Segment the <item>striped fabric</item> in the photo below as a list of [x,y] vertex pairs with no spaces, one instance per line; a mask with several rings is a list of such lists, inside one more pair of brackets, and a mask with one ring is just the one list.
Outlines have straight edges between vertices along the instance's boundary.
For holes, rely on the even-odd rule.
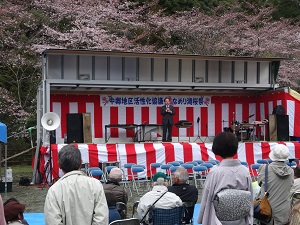
[[[150,164],[156,162],[164,164],[173,161],[182,161],[186,162],[200,159],[206,161],[213,159],[221,160],[221,157],[215,156],[211,149],[212,147],[212,143],[146,143],[140,144],[128,143],[126,144],[78,144],[77,146],[81,152],[83,163],[89,163],[89,167],[98,167],[100,162],[115,161],[119,161],[121,166],[124,170],[124,164],[129,163],[141,164],[146,166],[147,174],[150,178]],[[272,148],[279,143],[286,144],[290,151],[290,158],[300,158],[300,143],[296,142],[249,142],[245,143],[239,143],[238,152],[235,157],[242,161],[248,162],[248,165],[254,164],[258,159],[264,159],[269,158],[269,153]],[[53,172],[52,174],[55,179],[58,175],[62,176],[62,171],[59,170],[58,163],[58,153],[64,145],[62,144],[51,144],[52,154]],[[42,172],[44,168],[45,162],[47,162],[49,158],[49,148],[45,151],[41,152],[40,171]],[[154,174],[157,171],[153,171]]]
[[[268,115],[272,113],[273,109],[278,105],[283,105],[289,116],[289,128],[290,136],[300,137],[300,101],[296,99],[289,94],[284,92],[276,92],[255,96],[211,96],[211,103],[208,107],[190,106],[175,106],[176,115],[174,117],[175,124],[179,120],[187,120],[194,123],[190,130],[190,137],[198,137],[198,129],[197,118],[200,117],[199,126],[199,132],[200,136],[214,136],[223,130],[223,127],[228,127],[233,120],[241,122],[246,120],[250,122],[268,119]],[[63,137],[67,130],[66,117],[67,113],[91,113],[92,131],[93,143],[104,143],[105,124],[139,124],[143,123],[156,124],[161,124],[160,106],[101,106],[100,101],[100,95],[86,95],[64,94],[51,94],[50,110],[58,114],[61,119],[61,124],[57,131],[57,143],[63,143]],[[132,140],[133,132],[129,130],[114,128],[110,128],[107,135],[125,142]],[[177,129],[173,128],[173,137],[188,137],[188,129]],[[255,114],[250,119],[249,116]]]

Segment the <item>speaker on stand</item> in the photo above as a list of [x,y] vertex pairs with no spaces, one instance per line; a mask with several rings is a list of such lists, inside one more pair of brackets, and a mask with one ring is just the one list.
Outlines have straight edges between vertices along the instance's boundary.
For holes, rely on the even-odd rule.
[[199,126],[200,126],[199,122],[200,124],[200,117],[198,117],[197,120],[198,134],[198,135],[194,142],[195,142],[199,139],[202,143],[204,141],[201,139]]
[[[42,123],[43,128],[47,130],[49,134],[49,158],[48,162],[47,162],[42,175],[42,179],[44,179],[43,185],[44,187],[45,183],[46,181],[49,185],[48,180],[48,176],[50,176],[50,186],[52,183],[52,151],[51,144],[57,143],[56,142],[56,134],[55,130],[59,127],[60,123],[60,119],[58,115],[57,114],[53,112],[49,112],[44,114],[41,120],[41,125]],[[45,178],[43,177],[46,176]]]

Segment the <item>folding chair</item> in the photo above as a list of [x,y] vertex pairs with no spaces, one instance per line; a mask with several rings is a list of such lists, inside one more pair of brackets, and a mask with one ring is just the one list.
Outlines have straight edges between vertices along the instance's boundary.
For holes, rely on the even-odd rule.
[[212,161],[207,161],[204,163],[210,163],[214,165],[214,166],[219,164],[215,161],[211,160]]
[[140,225],[139,219],[135,218],[131,218],[129,219],[117,220],[110,223],[109,225]]
[[262,164],[253,164],[250,166],[251,174],[252,181],[257,181],[258,172],[257,172],[259,168]]
[[137,201],[133,203],[132,212],[132,216],[130,217],[134,218],[135,213],[137,210],[137,206],[138,208],[139,201]]
[[128,180],[132,180],[131,173],[131,168],[133,165],[137,165],[134,163],[127,163],[125,164],[124,165],[124,174],[127,178]]
[[203,160],[195,160],[192,162],[195,162],[199,165],[203,163]]
[[182,165],[178,162],[174,161],[172,162],[168,162],[168,164],[170,164],[174,166],[178,166]]
[[210,169],[215,165],[209,162],[205,162],[199,165],[202,166],[206,166],[209,172],[209,168]]
[[243,161],[240,161],[241,164],[248,168],[248,163]]
[[255,162],[258,164],[268,164],[268,160],[266,159],[259,159]]
[[163,172],[167,175],[169,182],[170,185],[172,185],[172,180],[171,178],[170,167],[174,166],[171,164],[162,164],[160,168],[161,168],[162,172]]
[[182,220],[184,216],[184,209],[181,205],[181,207],[176,207],[171,209],[151,208],[149,212],[149,219],[152,220],[152,224],[155,225],[180,225],[182,224]]
[[184,162],[179,160],[175,160],[174,162],[177,162],[181,164],[179,165],[184,164]]
[[220,163],[220,161],[215,159],[211,159],[213,160],[209,160],[208,162],[215,162],[218,166]]
[[128,188],[130,197],[132,197],[132,191],[130,185],[133,186],[130,184],[132,184],[131,180],[128,180],[126,175],[123,169],[121,169],[122,173],[122,180],[118,183],[121,185],[123,185],[124,191],[125,189],[126,193]]
[[126,219],[127,217],[127,205],[123,202],[117,202],[116,205],[116,209],[119,213],[120,214],[122,219]]
[[99,167],[98,169],[92,170],[89,172],[89,175],[92,177],[99,177],[99,181],[102,183],[105,183],[105,180],[103,176],[104,173],[103,172]]
[[159,172],[157,170],[159,169],[162,164],[163,163],[151,163],[150,166],[150,172],[151,180],[152,178],[155,173],[154,173],[151,171],[155,169],[156,172]]
[[187,202],[182,202],[184,209],[184,215],[182,220],[183,222],[183,224],[193,224],[193,217],[195,202],[189,201]]
[[139,192],[139,190],[140,184],[144,184],[144,186],[147,186],[147,189],[145,188],[142,190],[150,190],[150,182],[151,182],[147,177],[146,171],[144,167],[139,165],[135,165],[131,167],[132,184],[132,188],[136,190],[137,194],[140,195]]
[[198,181],[200,181],[200,187],[202,187],[201,180],[203,184],[206,178],[207,172],[207,167],[205,166],[194,166],[193,168],[193,172],[194,180],[196,188],[198,188],[197,180]]
[[286,164],[287,165],[291,167],[296,167],[297,166],[296,162],[292,161],[292,162],[287,161]]
[[185,163],[186,164],[193,164],[195,166],[199,165],[198,164],[198,163],[194,161],[190,161]]

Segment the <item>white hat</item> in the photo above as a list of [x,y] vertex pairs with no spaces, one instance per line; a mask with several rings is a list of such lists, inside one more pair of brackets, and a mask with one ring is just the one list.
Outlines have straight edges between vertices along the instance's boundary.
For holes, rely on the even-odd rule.
[[289,156],[289,150],[287,146],[282,144],[277,144],[269,154],[270,159],[274,161],[287,161]]

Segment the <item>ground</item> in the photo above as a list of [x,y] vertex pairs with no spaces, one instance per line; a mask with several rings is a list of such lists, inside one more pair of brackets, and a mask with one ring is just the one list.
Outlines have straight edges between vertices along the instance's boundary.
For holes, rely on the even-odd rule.
[[[30,166],[12,166],[14,180],[12,188],[12,192],[5,193],[1,193],[2,199],[3,197],[3,202],[12,197],[16,198],[18,200],[22,203],[26,205],[26,212],[44,212],[44,203],[47,192],[50,187],[43,185],[20,186],[19,185],[20,176],[21,177],[25,176],[31,178],[32,176],[32,170]],[[137,192],[133,192],[133,196],[129,198],[127,206],[128,208],[127,217],[131,217],[132,213],[132,206],[134,202],[139,200],[142,195],[142,193],[140,197],[135,193]],[[199,193],[198,203],[200,203],[201,197],[202,189],[198,189]]]

